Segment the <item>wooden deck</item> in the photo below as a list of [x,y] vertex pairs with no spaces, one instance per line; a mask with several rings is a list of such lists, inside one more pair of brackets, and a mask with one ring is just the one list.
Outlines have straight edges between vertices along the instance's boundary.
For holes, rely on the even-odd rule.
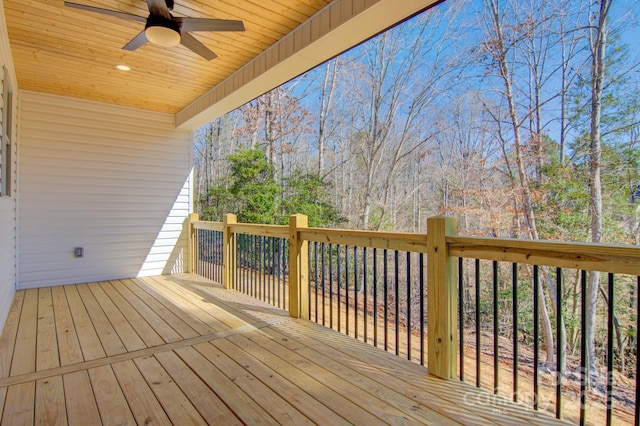
[[428,376],[424,368],[311,322],[288,318],[287,313],[194,275],[173,275],[18,291],[0,340],[0,413],[2,425],[84,425],[165,424],[186,425],[209,424],[367,424],[479,424],[558,424],[553,419],[516,406],[457,381],[444,381]]

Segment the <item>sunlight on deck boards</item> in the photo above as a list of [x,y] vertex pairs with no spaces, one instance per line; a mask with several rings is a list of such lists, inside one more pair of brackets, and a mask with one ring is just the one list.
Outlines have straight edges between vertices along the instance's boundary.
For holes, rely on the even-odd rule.
[[0,340],[0,413],[2,425],[45,424],[235,424],[479,424],[559,424],[555,420],[517,406],[456,381],[445,381],[428,376],[422,367],[311,322],[291,319],[286,312],[234,291],[227,290],[199,276],[186,274],[121,280],[18,291]]

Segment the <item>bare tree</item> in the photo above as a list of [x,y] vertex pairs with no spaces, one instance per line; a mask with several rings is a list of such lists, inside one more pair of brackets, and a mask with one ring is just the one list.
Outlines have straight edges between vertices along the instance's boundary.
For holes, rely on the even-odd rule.
[[[611,5],[613,0],[601,0],[596,4],[597,10],[590,15],[589,36],[589,52],[591,57],[590,112],[589,153],[589,181],[591,225],[591,241],[599,244],[602,240],[603,224],[602,220],[603,212],[602,198],[601,167],[602,145],[601,124],[606,58],[607,36],[608,36],[607,21]],[[600,283],[600,272],[590,271],[586,297],[587,301],[587,317],[585,321],[587,346],[587,369],[590,374],[595,373],[596,369],[595,336],[598,294]]]

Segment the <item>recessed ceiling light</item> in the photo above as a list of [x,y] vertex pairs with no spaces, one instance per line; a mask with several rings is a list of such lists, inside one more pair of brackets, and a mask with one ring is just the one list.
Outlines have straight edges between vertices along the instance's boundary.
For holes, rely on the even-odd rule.
[[123,71],[130,71],[131,69],[132,68],[127,65],[121,64],[119,64],[114,67],[117,69]]

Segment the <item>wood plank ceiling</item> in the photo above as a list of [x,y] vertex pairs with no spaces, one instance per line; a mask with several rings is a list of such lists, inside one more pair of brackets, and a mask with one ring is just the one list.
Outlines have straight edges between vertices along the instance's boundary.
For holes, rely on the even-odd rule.
[[[3,0],[6,20],[19,89],[63,95],[155,111],[175,114],[225,79],[328,4],[329,0],[175,0],[174,16],[243,20],[246,32],[232,33],[225,32],[193,33],[195,37],[219,56],[209,62],[182,46],[166,49],[148,43],[136,51],[127,51],[120,49],[145,27],[142,23],[65,7],[63,0]],[[73,0],[74,2],[144,16],[148,15],[145,0]],[[120,71],[115,68],[119,63],[131,67],[131,71]]]

